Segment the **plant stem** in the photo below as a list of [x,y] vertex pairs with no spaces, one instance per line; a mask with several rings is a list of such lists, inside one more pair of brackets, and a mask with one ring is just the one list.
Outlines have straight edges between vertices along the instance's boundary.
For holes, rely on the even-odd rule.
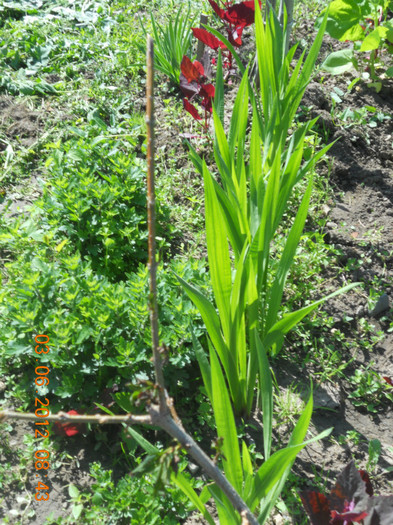
[[157,300],[156,279],[157,264],[155,251],[156,249],[155,237],[156,231],[155,222],[155,196],[154,173],[154,156],[155,152],[154,135],[154,45],[152,37],[147,36],[147,57],[146,106],[147,142],[147,194],[148,228],[148,265],[150,276],[150,285],[149,304],[153,357],[156,379],[159,389],[160,403],[163,408],[166,404],[165,399],[165,389],[161,355],[159,349]]

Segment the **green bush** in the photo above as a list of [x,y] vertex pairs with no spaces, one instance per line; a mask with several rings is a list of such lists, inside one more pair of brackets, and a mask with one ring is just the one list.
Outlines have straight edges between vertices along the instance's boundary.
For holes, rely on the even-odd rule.
[[[91,260],[93,270],[115,281],[124,279],[127,271],[135,270],[140,262],[147,263],[147,225],[145,172],[140,160],[133,151],[125,151],[124,142],[104,136],[94,136],[90,129],[78,140],[73,139],[62,145],[56,143],[54,153],[46,163],[51,177],[44,189],[43,198],[38,204],[43,210],[50,226],[55,229],[58,240],[68,239],[85,260]],[[158,196],[158,223],[165,225],[157,230],[161,246],[167,246],[172,236],[172,228],[169,223],[169,210],[162,205],[163,199]]]
[[[17,380],[11,388],[12,396],[18,398],[26,408],[33,400],[35,358],[33,338],[37,333],[45,333],[50,337],[51,349],[47,355],[41,354],[40,363],[50,367],[48,390],[40,390],[40,394],[52,393],[51,410],[81,403],[85,405],[98,399],[101,391],[116,382],[121,383],[151,376],[150,323],[147,303],[148,293],[148,271],[142,264],[136,273],[130,273],[126,282],[112,283],[104,276],[95,274],[90,262],[82,261],[79,255],[66,255],[66,248],[59,252],[48,234],[41,234],[41,241],[32,244],[31,249],[6,266],[6,283],[0,290],[0,370],[11,382]],[[191,343],[190,325],[194,323],[198,315],[191,302],[179,293],[179,286],[172,270],[190,280],[206,288],[206,276],[203,262],[189,262],[173,261],[169,267],[160,266],[158,274],[161,340],[170,350],[170,365],[180,368],[190,361],[189,347]],[[22,238],[32,236],[31,221],[28,221],[28,235],[22,224],[18,234],[22,244],[28,241]],[[3,244],[16,244],[15,236],[8,231],[0,235]],[[14,377],[4,373],[8,370],[13,370]],[[197,335],[201,334],[197,321]]]
[[[91,475],[95,480],[92,486],[93,496],[89,493],[81,492],[74,486],[70,486],[69,491],[73,501],[72,518],[60,521],[60,523],[74,523],[75,518],[80,524],[131,525],[178,525],[179,519],[185,519],[191,509],[186,497],[180,490],[169,487],[157,497],[153,480],[147,476],[138,477],[124,476],[115,484],[112,478],[112,472],[103,470],[99,463],[95,463],[90,467]],[[181,471],[186,463],[183,459]]]

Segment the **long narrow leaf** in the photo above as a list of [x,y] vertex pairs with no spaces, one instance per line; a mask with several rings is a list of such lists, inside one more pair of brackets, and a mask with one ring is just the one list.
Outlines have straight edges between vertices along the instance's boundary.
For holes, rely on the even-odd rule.
[[204,384],[209,400],[212,401],[211,375],[211,370],[209,362],[207,358],[206,354],[201,345],[195,336],[192,330],[192,338],[193,346],[201,372]]
[[219,51],[217,62],[217,68],[215,89],[214,104],[217,114],[223,125],[224,123],[224,85],[223,72],[222,59],[221,48]]
[[284,250],[280,259],[274,282],[269,295],[269,308],[265,323],[265,330],[269,330],[276,320],[280,307],[287,275],[292,264],[304,226],[307,216],[312,187],[312,178],[310,177],[309,183],[301,203],[293,225],[288,235]]
[[293,462],[300,450],[309,444],[326,437],[332,432],[332,427],[322,432],[315,437],[296,446],[290,446],[276,452],[260,467],[255,476],[254,481],[254,485],[252,493],[247,503],[252,511],[254,511],[260,500],[265,497],[269,492],[279,481],[289,464]]
[[187,479],[184,475],[180,473],[176,474],[173,472],[171,472],[171,481],[179,487],[201,513],[206,521],[211,525],[216,525],[212,517],[199,497]]
[[[339,294],[344,293],[355,287],[360,285],[360,283],[353,283],[346,286],[303,308],[285,315],[283,318],[275,323],[263,340],[262,343],[267,350],[295,326],[307,315],[313,311],[318,306],[327,300],[334,297]],[[275,356],[275,353],[271,354]]]
[[[284,487],[286,481],[292,468],[294,461],[293,459],[288,465],[279,481],[273,489],[268,494],[261,504],[260,511],[258,518],[259,523],[262,524],[265,522],[269,515]],[[311,419],[313,407],[313,403],[312,392],[311,393],[310,398],[293,431],[288,446],[294,446],[299,445],[304,441]]]
[[258,357],[260,384],[260,388],[262,399],[263,432],[264,454],[265,461],[267,461],[270,456],[272,440],[273,412],[273,388],[269,362],[267,356],[265,347],[261,344],[260,337],[255,329],[253,333],[254,345],[254,350]]
[[203,173],[205,192],[205,207],[206,237],[211,279],[214,293],[220,316],[221,323],[224,335],[227,341],[229,340],[230,328],[230,297],[232,285],[230,257],[225,223],[217,197],[211,175],[208,171],[205,163],[203,163]]
[[234,417],[230,400],[220,365],[214,350],[210,354],[212,385],[213,407],[217,430],[218,437],[223,439],[222,451],[224,455],[223,464],[225,473],[229,481],[238,492],[239,494],[242,492],[243,476],[239,445]]

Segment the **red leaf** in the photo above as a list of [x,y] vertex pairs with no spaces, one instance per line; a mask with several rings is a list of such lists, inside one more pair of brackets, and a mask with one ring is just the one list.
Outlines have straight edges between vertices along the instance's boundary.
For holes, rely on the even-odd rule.
[[202,107],[206,109],[205,110],[210,112],[211,114],[212,112],[212,98],[204,98],[201,103]]
[[383,375],[383,379],[390,385],[393,386],[393,381],[390,377],[384,376]]
[[199,93],[202,97],[207,98],[214,98],[215,94],[215,87],[211,84],[203,84],[201,87],[200,93]]
[[200,92],[200,85],[197,81],[189,82],[183,74],[184,73],[180,73],[180,88],[183,93],[185,97],[191,98]]
[[330,511],[329,504],[328,500],[326,496],[318,492],[314,491],[307,491],[300,494],[303,505],[309,516],[311,521],[312,525],[329,525],[330,519]]
[[241,38],[244,27],[245,26],[237,26],[236,28],[232,29],[228,29],[228,39],[231,44],[237,47],[239,47],[243,44]]
[[224,14],[224,10],[219,7],[217,3],[213,0],[208,0],[212,8],[219,18],[223,19]]
[[189,102],[185,97],[183,100],[184,109],[190,113],[195,120],[202,120],[202,118],[199,114],[197,110],[194,105]]
[[248,26],[254,23],[255,17],[255,7],[254,0],[246,1],[229,7],[224,13],[223,19],[233,25],[238,26]]
[[200,82],[202,76],[204,76],[204,69],[201,63],[197,61],[193,62],[184,54],[180,67],[183,74],[189,83],[193,81]]
[[219,49],[217,48],[226,49],[226,46],[217,38],[206,30],[202,28],[192,28],[193,33],[196,38],[214,50],[215,50]]
[[340,514],[333,510],[331,513],[331,519],[330,523],[333,525],[344,523],[342,524],[346,525],[349,523],[359,523],[368,516],[368,512],[360,512],[362,513],[354,512],[345,512]]
[[[64,436],[70,437],[79,433],[83,430],[84,426],[83,424],[70,422],[62,423],[59,421],[55,421],[54,427],[55,433],[59,435]],[[66,413],[72,415],[78,415],[78,412],[74,410],[71,410]]]
[[372,496],[374,492],[373,489],[368,473],[364,470],[360,470],[358,471],[362,479],[366,485],[366,491],[369,496]]

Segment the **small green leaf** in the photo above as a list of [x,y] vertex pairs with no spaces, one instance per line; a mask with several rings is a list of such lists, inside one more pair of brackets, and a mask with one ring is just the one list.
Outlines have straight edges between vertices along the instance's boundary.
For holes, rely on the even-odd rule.
[[325,70],[334,75],[341,74],[350,70],[355,67],[354,58],[354,54],[352,49],[345,49],[343,50],[337,51],[330,54],[323,63],[321,67]]
[[74,505],[72,509],[72,514],[76,521],[80,516],[83,510],[83,504],[78,504],[80,505]]
[[78,489],[75,485],[70,485],[68,488],[68,490],[70,497],[74,499],[78,498],[78,497],[80,493]]
[[377,28],[367,35],[362,44],[359,51],[371,51],[376,49],[381,45],[381,41],[385,39],[388,33],[388,28],[382,26],[378,26]]

